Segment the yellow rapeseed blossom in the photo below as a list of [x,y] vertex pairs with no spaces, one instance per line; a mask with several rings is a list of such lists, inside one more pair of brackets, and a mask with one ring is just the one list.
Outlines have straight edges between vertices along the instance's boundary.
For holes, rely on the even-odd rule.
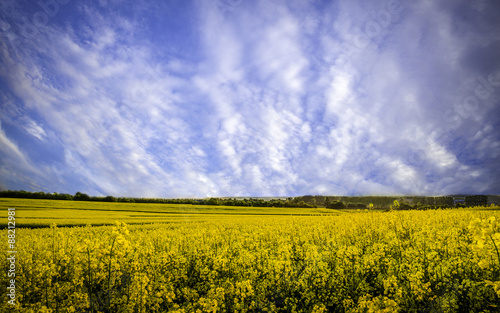
[[[238,216],[195,222],[188,219],[178,223],[146,225],[127,225],[119,221],[112,226],[60,227],[54,224],[48,229],[17,229],[16,290],[17,312],[333,312],[451,312],[467,310],[473,312],[493,312],[500,301],[500,232],[497,221],[500,215],[495,209],[475,209],[379,212],[372,210],[351,214],[320,216]],[[0,264],[4,269],[10,267],[5,251]],[[8,302],[0,304],[0,311],[9,312]]]

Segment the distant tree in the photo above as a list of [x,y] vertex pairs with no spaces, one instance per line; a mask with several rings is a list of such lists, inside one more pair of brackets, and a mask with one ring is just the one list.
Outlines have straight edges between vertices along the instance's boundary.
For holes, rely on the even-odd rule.
[[346,207],[344,203],[341,201],[336,201],[329,203],[330,204],[326,207],[328,208],[333,209],[344,209]]
[[331,202],[329,198],[330,197],[326,197],[324,201],[324,206],[328,208]]
[[103,201],[108,202],[117,202],[117,199],[115,197],[111,196],[108,196],[104,197]]
[[297,204],[298,207],[307,207],[308,205],[303,201],[299,201]]
[[306,195],[298,198],[306,203],[310,204],[314,204],[316,203],[316,199],[315,196],[311,195]]
[[319,205],[323,205],[324,202],[326,197],[325,196],[321,196],[317,195],[315,197],[315,204]]
[[208,205],[219,205],[220,203],[219,204],[219,199],[217,198],[210,198],[207,202]]
[[90,200],[90,196],[84,193],[78,192],[77,192],[73,198],[74,200],[79,201],[88,201]]
[[61,194],[59,195],[61,200],[73,200],[73,196],[69,194]]
[[348,205],[347,203],[347,208],[352,209],[366,209],[367,206],[365,204],[361,203],[349,203]]
[[410,210],[414,208],[414,207],[406,203],[400,203],[399,208],[397,209],[404,210]]
[[486,206],[488,203],[488,197],[484,195],[474,195],[472,196],[466,196],[465,198],[465,202],[466,206],[470,207],[473,206]]

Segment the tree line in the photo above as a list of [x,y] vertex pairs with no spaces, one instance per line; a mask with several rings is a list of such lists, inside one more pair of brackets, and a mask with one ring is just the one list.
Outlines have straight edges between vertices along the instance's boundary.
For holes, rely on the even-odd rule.
[[[387,209],[394,206],[394,201],[398,202],[398,209],[423,209],[444,208],[463,207],[484,206],[488,206],[488,196],[484,195],[471,195],[462,197],[446,196],[409,196],[405,197],[389,196],[358,196],[354,197],[344,196],[335,196],[305,195],[307,196],[296,197],[294,201],[303,201],[308,204],[334,209],[366,209],[370,207],[378,209]],[[455,202],[455,199],[462,199],[464,202]]]
[[227,198],[194,199],[184,198],[175,199],[159,198],[132,198],[124,197],[102,196],[91,196],[81,192],[77,192],[73,195],[65,193],[58,193],[30,192],[22,190],[18,191],[6,190],[8,191],[0,191],[0,197],[9,198],[40,199],[60,200],[79,201],[111,202],[134,203],[151,203],[174,204],[210,205],[233,206],[273,207],[315,208],[318,205],[309,204],[295,198],[287,198],[286,200],[274,199],[268,200],[252,198],[245,199]]
[[488,205],[488,196],[484,195],[471,195],[463,197],[463,202],[459,203],[455,203],[454,197],[450,196],[429,197],[417,196],[404,197],[386,196],[367,196],[361,197],[308,195],[283,199],[274,199],[266,200],[259,198],[247,198],[243,199],[229,198],[215,198],[203,199],[181,198],[177,199],[157,198],[136,198],[105,196],[90,196],[81,192],[77,192],[73,195],[65,193],[52,193],[20,191],[0,191],[0,197],[9,198],[43,199],[60,200],[111,202],[134,203],[153,203],[176,204],[242,206],[265,207],[313,208],[322,207],[333,209],[366,209],[370,207],[377,209],[387,209],[392,207],[395,200],[399,203],[399,209],[421,209],[444,208],[461,207],[484,206]]

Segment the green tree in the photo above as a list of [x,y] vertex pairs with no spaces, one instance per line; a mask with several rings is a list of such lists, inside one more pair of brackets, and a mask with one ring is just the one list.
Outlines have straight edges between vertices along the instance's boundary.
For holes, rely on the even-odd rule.
[[103,201],[108,202],[117,202],[117,199],[115,197],[111,196],[106,196],[103,200]]
[[486,206],[488,203],[488,197],[484,195],[474,195],[472,196],[466,196],[465,198],[465,202],[466,206],[470,207],[473,206]]
[[90,200],[90,196],[84,193],[78,192],[77,192],[73,198],[74,200],[79,201],[88,201]]
[[207,202],[208,205],[219,205],[220,203],[219,204],[219,199],[217,198],[210,198]]
[[330,197],[326,197],[324,201],[324,206],[328,208],[331,202],[329,198]]
[[327,208],[334,209],[344,209],[346,207],[344,203],[341,201],[334,201],[329,204]]

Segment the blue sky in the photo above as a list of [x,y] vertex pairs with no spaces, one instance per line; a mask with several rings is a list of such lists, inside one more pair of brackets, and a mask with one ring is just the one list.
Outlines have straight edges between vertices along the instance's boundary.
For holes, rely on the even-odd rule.
[[37,2],[4,0],[1,5],[0,28],[0,189],[122,196],[155,197],[256,196],[412,194],[435,195],[461,193],[500,194],[500,23],[500,5],[495,0],[459,1],[339,1],[297,0],[287,1],[231,0],[101,1],[51,0]]

